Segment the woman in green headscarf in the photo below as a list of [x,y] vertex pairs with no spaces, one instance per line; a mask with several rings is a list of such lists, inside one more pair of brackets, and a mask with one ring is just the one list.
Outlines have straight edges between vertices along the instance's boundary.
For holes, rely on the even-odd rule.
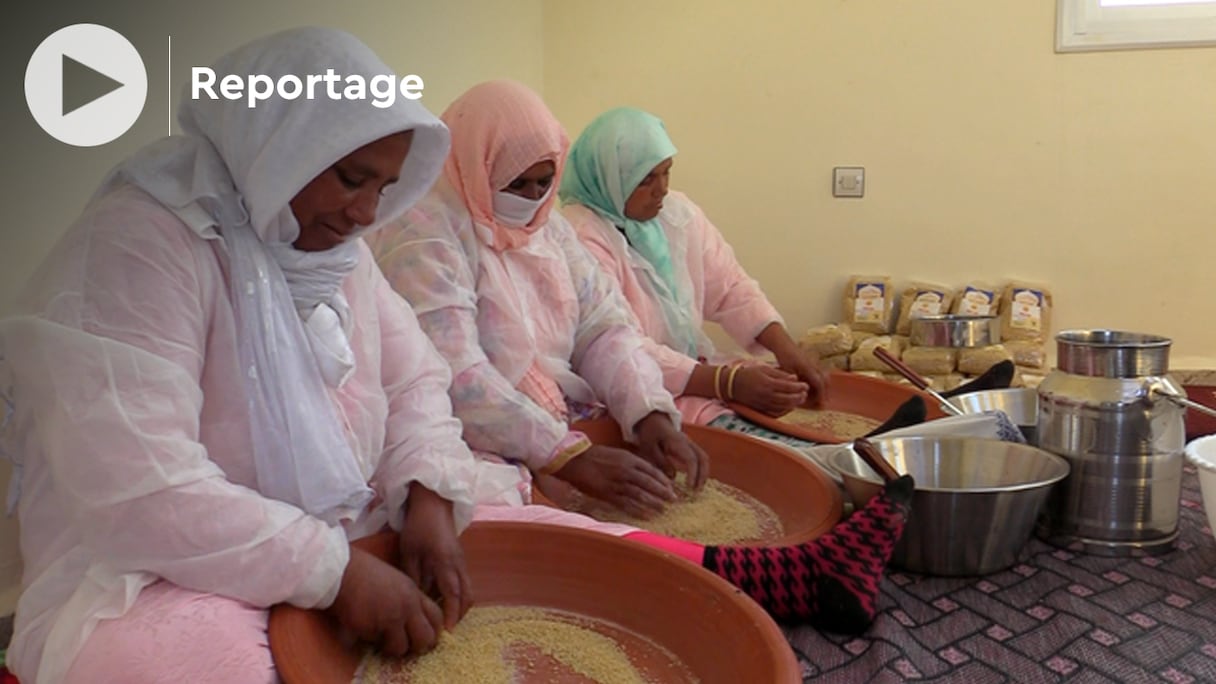
[[[581,134],[571,150],[560,192],[564,213],[603,268],[617,279],[644,333],[650,351],[663,369],[665,386],[674,395],[685,420],[705,424],[731,414],[722,401],[733,400],[777,417],[806,402],[820,403],[828,386],[815,356],[800,349],[755,280],[744,271],[720,232],[685,194],[667,190],[676,149],[658,117],[634,108],[617,108],[600,115]],[[703,320],[718,322],[735,341],[751,353],[773,352],[778,365],[735,361],[717,353],[702,329]]]

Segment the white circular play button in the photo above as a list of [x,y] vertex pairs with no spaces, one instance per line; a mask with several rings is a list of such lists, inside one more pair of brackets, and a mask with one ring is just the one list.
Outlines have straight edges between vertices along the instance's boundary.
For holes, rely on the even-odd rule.
[[35,120],[48,134],[65,143],[82,147],[90,147],[107,143],[122,135],[135,123],[143,109],[147,92],[147,77],[144,64],[137,50],[124,36],[105,26],[83,23],[61,28],[42,41],[29,60],[25,76],[25,91],[28,107]]

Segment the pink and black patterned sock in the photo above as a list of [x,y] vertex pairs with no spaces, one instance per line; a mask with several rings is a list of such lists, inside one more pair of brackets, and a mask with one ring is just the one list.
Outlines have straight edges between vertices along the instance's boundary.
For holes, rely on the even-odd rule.
[[788,622],[808,622],[823,629],[845,633],[861,633],[872,623],[876,614],[876,600],[885,566],[903,532],[914,487],[912,477],[905,475],[890,483],[860,510],[817,539],[797,546],[773,547],[736,546],[706,546],[703,565],[741,589],[762,606],[777,620]]

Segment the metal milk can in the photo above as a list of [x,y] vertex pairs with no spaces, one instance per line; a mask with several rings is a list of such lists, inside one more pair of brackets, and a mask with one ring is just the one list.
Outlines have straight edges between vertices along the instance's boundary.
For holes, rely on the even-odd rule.
[[1162,553],[1170,550],[1178,534],[1184,439],[1184,409],[1162,395],[1186,396],[1182,388],[1167,376],[1170,338],[1113,330],[1073,330],[1057,334],[1057,365],[1038,387],[1039,402],[1038,427],[1039,447],[1065,458],[1072,468],[1069,476],[1054,487],[1038,529],[1040,536],[1055,544],[1107,556]]

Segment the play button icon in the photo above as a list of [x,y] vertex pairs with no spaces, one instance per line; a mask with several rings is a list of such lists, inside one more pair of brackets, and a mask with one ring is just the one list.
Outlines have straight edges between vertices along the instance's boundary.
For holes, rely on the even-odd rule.
[[69,113],[123,86],[121,82],[113,79],[64,54],[62,58],[62,108],[61,115],[65,116]]
[[76,146],[89,147],[107,143],[122,135],[133,125],[142,111],[147,92],[147,77],[143,62],[134,46],[120,34],[106,27],[94,24],[77,24],[62,28],[46,38],[33,53],[26,68],[25,89],[27,103],[34,118],[45,131],[62,142]]

